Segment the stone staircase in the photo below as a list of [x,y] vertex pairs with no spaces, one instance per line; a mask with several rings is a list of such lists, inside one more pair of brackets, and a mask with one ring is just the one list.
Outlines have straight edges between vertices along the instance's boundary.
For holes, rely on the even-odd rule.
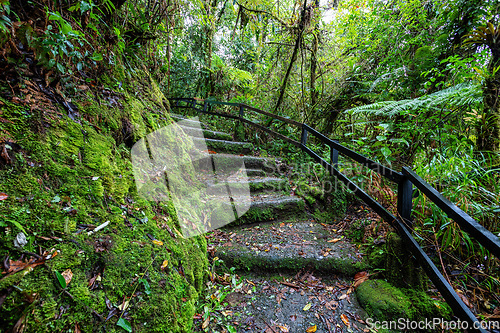
[[[250,143],[233,141],[231,134],[211,130],[205,125],[176,114],[170,114],[174,120],[182,120],[182,128],[185,133],[192,136],[195,143],[203,140],[209,150],[204,158],[194,162],[196,169],[203,170],[205,166],[218,164],[212,181],[225,180],[229,174],[237,171],[234,166],[244,163],[247,175],[241,179],[231,177],[228,182],[232,186],[249,186],[251,194],[251,204],[247,212],[232,223],[207,235],[209,253],[214,258],[223,260],[226,268],[235,267],[248,283],[228,296],[228,312],[240,315],[233,321],[240,332],[360,332],[367,327],[362,320],[366,315],[358,304],[350,285],[355,274],[367,268],[362,256],[333,226],[316,222],[306,213],[304,199],[291,194],[289,181],[278,174],[275,159],[252,156],[254,146]],[[201,125],[203,138],[198,133]]]

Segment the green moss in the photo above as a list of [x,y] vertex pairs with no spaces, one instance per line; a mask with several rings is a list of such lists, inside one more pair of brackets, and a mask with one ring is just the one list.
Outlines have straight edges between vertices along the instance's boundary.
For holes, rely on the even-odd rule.
[[235,139],[240,141],[244,141],[246,136],[245,131],[245,127],[242,122],[238,121],[237,121],[234,127],[234,135]]
[[413,320],[421,320],[433,318],[443,318],[449,320],[452,314],[450,307],[445,303],[434,299],[423,292],[415,291],[411,289],[399,289],[387,282],[382,280],[370,280],[361,284],[356,290],[356,295],[360,303],[371,317],[381,321],[393,321],[402,318]]
[[377,244],[379,245],[372,244],[374,245],[367,246],[366,249],[366,254],[368,258],[369,263],[372,268],[384,268],[385,270],[385,266],[387,255],[385,245],[386,244]]
[[334,189],[332,185],[332,177],[327,177],[321,180],[322,187],[310,185],[306,180],[300,180],[296,186],[296,194],[302,197],[313,212],[313,214],[316,220],[323,223],[333,223],[335,219],[345,214],[347,205],[346,194],[343,190]]
[[371,222],[370,220],[364,219],[360,219],[362,220],[357,220],[350,224],[347,230],[346,231],[346,235],[352,240],[357,243],[362,243],[364,237],[366,225],[367,227]]
[[253,144],[249,143],[245,143],[228,141],[217,141],[207,140],[205,142],[208,148],[215,151],[220,152],[224,152],[236,154],[243,153],[245,154],[250,153],[253,149]]
[[221,268],[227,270],[228,267],[234,267],[239,270],[259,272],[288,272],[295,273],[305,267],[309,267],[323,273],[336,273],[348,276],[353,276],[354,274],[367,268],[366,263],[362,261],[356,261],[346,257],[336,257],[332,256],[319,260],[317,258],[296,256],[298,257],[286,257],[281,254],[273,255],[259,255],[255,253],[247,248],[233,245],[231,249],[220,249],[216,251],[216,256],[222,259],[225,265]]
[[[122,332],[116,325],[116,315],[106,323],[99,321],[93,312],[105,318],[109,312],[106,305],[106,297],[116,306],[132,295],[138,283],[136,278],[142,276],[150,283],[152,293],[146,296],[142,285],[138,286],[135,295],[130,300],[128,315],[135,332],[191,332],[194,304],[203,287],[207,269],[206,242],[204,236],[184,239],[172,230],[180,230],[173,202],[156,203],[139,197],[134,183],[129,149],[123,144],[122,129],[122,118],[133,124],[133,139],[137,140],[160,127],[172,123],[163,104],[164,98],[153,82],[136,81],[124,86],[125,91],[133,90],[139,94],[125,93],[125,99],[120,99],[121,107],[108,107],[105,100],[87,101],[74,99],[82,116],[80,124],[66,117],[55,118],[42,135],[32,124],[32,116],[24,109],[6,101],[0,104],[1,115],[12,122],[0,123],[0,130],[9,133],[9,138],[23,149],[13,145],[8,154],[16,157],[11,164],[0,169],[1,190],[10,196],[0,203],[1,231],[0,257],[8,255],[14,260],[21,255],[13,246],[13,240],[18,231],[17,223],[26,230],[29,242],[23,251],[38,252],[38,248],[58,251],[57,255],[46,262],[46,266],[36,266],[31,274],[17,273],[1,280],[1,289],[13,285],[18,286],[7,298],[3,305],[0,327],[11,330],[20,317],[25,317],[25,331],[49,332],[73,330],[77,323],[82,332],[102,331],[105,324],[107,332]],[[73,277],[67,288],[68,293],[62,293],[53,271],[62,272],[69,269],[73,272]],[[107,227],[92,236],[77,225],[98,225],[110,220]],[[186,164],[178,176],[191,175],[195,172]],[[112,87],[118,78],[109,76],[107,83]],[[154,245],[150,236],[162,241],[163,245]],[[89,280],[98,277],[93,287],[89,287]],[[167,268],[162,271],[161,266],[164,261],[168,262]],[[193,186],[184,186],[183,191],[193,190]],[[32,295],[32,302],[27,301],[26,294]]]
[[402,291],[394,287],[390,284],[382,280],[370,280],[363,283],[356,289],[356,293],[358,300],[368,314],[380,320],[389,320],[397,318],[414,318],[416,315],[415,309],[412,305],[411,301],[404,295]]
[[428,279],[422,269],[406,246],[403,243],[402,239],[396,233],[389,233],[386,237],[386,242],[385,246],[387,255],[385,265],[385,270],[384,274],[386,279],[397,287],[406,288],[410,288],[423,291],[423,290],[427,290],[427,283]]

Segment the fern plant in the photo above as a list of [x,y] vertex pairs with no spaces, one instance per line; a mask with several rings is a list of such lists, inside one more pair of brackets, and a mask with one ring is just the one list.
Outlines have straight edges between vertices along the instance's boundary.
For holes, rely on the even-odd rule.
[[8,34],[9,30],[11,26],[11,21],[8,15],[10,14],[10,5],[8,0],[0,0],[0,33],[4,34],[2,33]]
[[425,110],[440,110],[444,107],[448,107],[452,109],[456,109],[466,107],[478,107],[482,102],[482,94],[481,85],[474,83],[462,83],[418,98],[395,101],[384,101],[357,107],[349,110],[350,114],[366,113],[378,116],[382,116],[393,117],[399,115],[404,115]]

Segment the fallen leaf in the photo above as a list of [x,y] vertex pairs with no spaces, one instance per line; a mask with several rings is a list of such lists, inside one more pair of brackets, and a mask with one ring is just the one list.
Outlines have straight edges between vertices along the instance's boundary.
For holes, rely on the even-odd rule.
[[472,306],[467,298],[461,291],[457,290],[456,291],[457,293],[460,298],[467,307],[472,308]]
[[308,333],[312,333],[317,331],[317,326],[315,325],[313,326],[309,326],[311,327],[307,328],[306,332]]
[[285,332],[285,333],[289,332],[289,330],[287,326],[288,325],[276,325],[280,328],[281,332]]
[[354,279],[353,288],[357,288],[359,285],[368,280],[369,276],[367,272],[366,271],[362,271],[355,274]]
[[309,303],[305,305],[303,309],[303,311],[307,311],[311,308],[312,304],[310,303]]
[[63,276],[67,286],[71,281],[73,276],[73,274],[71,270],[72,269],[68,269],[64,271],[60,274]]
[[125,301],[117,307],[120,311],[126,310],[128,308],[130,301],[126,300],[128,301]]
[[331,243],[335,243],[341,240],[341,238],[336,238],[334,239],[328,240],[327,242]]
[[204,321],[202,325],[202,329],[204,329],[208,327],[210,321],[210,317],[207,317],[205,321]]
[[345,299],[347,296],[347,294],[343,294],[337,299],[341,300]]
[[341,318],[344,323],[347,327],[350,327],[350,324],[348,319],[346,315],[345,314],[341,314]]
[[163,242],[158,240],[154,240],[152,241],[155,245],[162,246],[163,244]]
[[8,195],[2,192],[0,192],[0,201],[3,200],[7,199],[8,197]]
[[164,260],[161,266],[161,270],[163,271],[167,268],[168,264],[168,260]]
[[96,275],[89,280],[88,285],[91,289],[94,284],[98,276],[101,276],[99,275],[100,274]]

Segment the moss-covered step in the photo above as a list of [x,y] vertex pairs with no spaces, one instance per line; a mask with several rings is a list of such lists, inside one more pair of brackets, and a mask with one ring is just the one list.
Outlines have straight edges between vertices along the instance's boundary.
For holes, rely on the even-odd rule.
[[253,156],[243,156],[228,154],[212,154],[205,153],[201,154],[202,158],[198,158],[193,161],[194,169],[200,172],[208,170],[213,170],[218,174],[223,174],[241,172],[242,168],[247,169],[256,169],[263,170],[266,174],[271,175],[275,173],[277,169],[275,160],[270,158],[257,157]]
[[365,270],[367,266],[361,255],[354,246],[342,239],[338,240],[338,235],[330,234],[321,224],[307,220],[296,222],[279,222],[247,228],[233,228],[226,230],[218,230],[210,234],[208,239],[209,245],[209,250],[213,250],[216,256],[224,261],[226,267],[234,267],[240,270],[250,270],[256,272],[283,272],[294,273],[306,268],[314,269],[324,274],[339,274],[347,276],[352,276],[358,272]]
[[[232,226],[256,223],[276,220],[280,219],[281,220],[292,217],[301,218],[305,217],[304,202],[301,198],[294,196],[285,196],[274,193],[273,194],[263,195],[257,195],[251,196],[250,208],[241,217],[231,224]],[[232,198],[236,204],[238,201],[238,197]]]
[[249,177],[265,177],[267,173],[264,170],[260,169],[248,169],[247,167],[246,171],[246,175]]
[[253,144],[245,142],[236,142],[232,141],[211,139],[205,138],[193,137],[193,141],[197,147],[204,142],[207,148],[213,151],[220,153],[247,154],[253,150]]
[[211,187],[209,192],[212,194],[225,195],[227,192],[227,185],[229,185],[230,189],[238,192],[249,188],[251,193],[256,194],[266,192],[266,193],[273,192],[280,192],[289,191],[290,187],[287,179],[271,177],[255,178],[244,177],[240,179],[233,177],[229,179],[219,176],[218,179],[213,179],[206,181],[206,184]]
[[181,115],[180,115],[172,113],[169,114],[172,119],[177,122],[182,121],[182,127],[198,128],[207,129],[208,127],[207,125],[199,121],[192,120],[185,117]]
[[400,289],[383,280],[368,280],[360,285],[356,290],[357,297],[360,304],[373,319],[380,321],[396,321],[400,318],[417,321],[422,321],[426,319],[439,318],[450,320],[452,313],[451,308],[445,303],[439,300],[432,298],[424,292],[411,289]]
[[232,141],[233,139],[231,135],[227,133],[223,132],[208,130],[204,129],[200,134],[200,131],[195,128],[191,127],[184,126],[180,126],[186,134],[195,137],[201,137],[202,134],[204,138],[205,138],[221,140]]
[[266,177],[264,178],[253,178],[248,180],[249,187],[252,193],[273,192],[278,192],[287,191],[291,188],[287,179],[271,177]]

